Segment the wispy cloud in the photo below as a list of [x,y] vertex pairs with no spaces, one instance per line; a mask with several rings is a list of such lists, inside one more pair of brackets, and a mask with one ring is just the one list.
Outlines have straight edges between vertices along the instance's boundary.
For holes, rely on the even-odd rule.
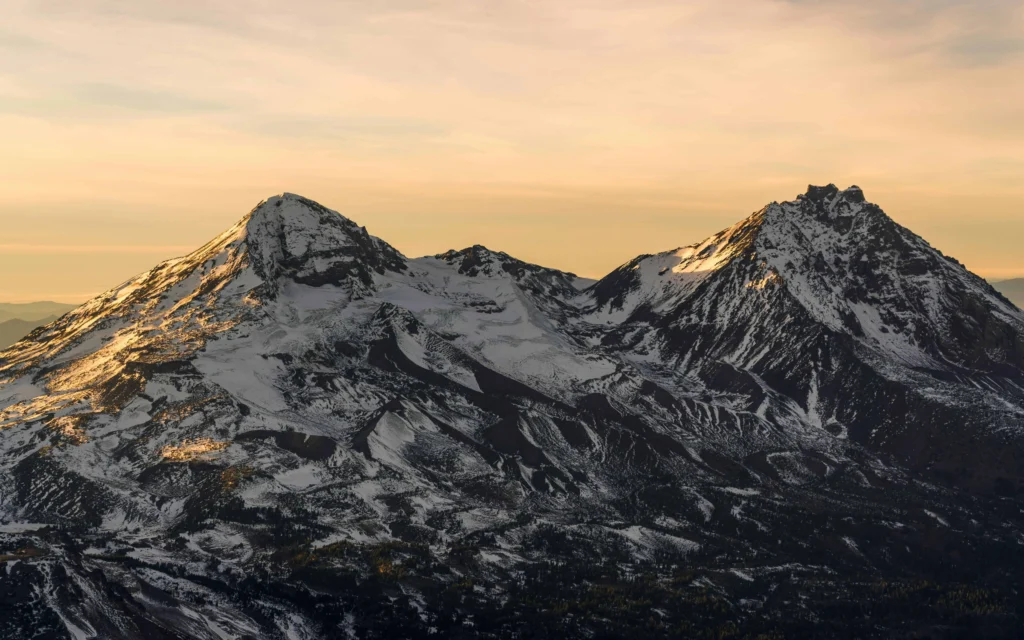
[[193,97],[187,94],[174,91],[125,86],[103,83],[88,83],[64,88],[24,89],[16,95],[0,95],[0,113],[4,113],[31,117],[39,119],[57,118],[78,120],[85,119],[157,116],[174,116],[218,113],[227,109],[226,105]]
[[77,243],[59,244],[13,243],[0,243],[0,252],[11,254],[109,254],[113,255],[122,254],[148,254],[159,255],[182,254],[194,250],[197,246],[175,245],[141,245],[131,244],[117,245],[81,244]]
[[917,57],[932,54],[935,66],[971,67],[992,66],[1019,60],[1024,51],[1024,5],[1017,0],[780,0],[810,17],[836,19],[852,36],[872,39],[882,45],[890,55]]
[[331,139],[348,140],[373,139],[390,139],[428,138],[441,136],[450,131],[449,127],[436,122],[411,117],[407,118],[374,117],[370,116],[328,116],[280,117],[280,116],[256,116],[249,121],[240,122],[240,128],[262,135],[281,138],[303,138],[319,140]]
[[21,33],[0,30],[0,49],[4,48],[14,50],[28,50],[45,47],[45,43],[37,39]]
[[1024,60],[1024,35],[1016,36],[987,33],[973,33],[950,38],[942,42],[938,47],[939,51],[955,64],[970,66],[994,66],[1013,61]]
[[244,11],[237,4],[218,0],[178,0],[174,2],[137,2],[133,0],[42,0],[35,3],[34,10],[48,15],[96,19],[126,19],[141,20],[159,23],[222,28],[236,28],[248,24],[250,16],[258,15],[261,2],[250,2]]
[[207,113],[225,110],[225,105],[212,101],[198,98],[176,91],[164,90],[104,83],[89,83],[74,88],[71,92],[72,96],[83,103],[92,105],[134,111],[157,113]]

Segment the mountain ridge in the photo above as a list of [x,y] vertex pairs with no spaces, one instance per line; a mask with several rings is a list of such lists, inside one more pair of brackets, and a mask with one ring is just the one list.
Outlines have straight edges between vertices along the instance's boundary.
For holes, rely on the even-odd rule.
[[[0,354],[0,474],[0,543],[35,549],[11,570],[12,600],[30,622],[112,637],[139,638],[147,628],[170,637],[415,637],[432,633],[511,638],[529,632],[514,620],[539,619],[559,637],[626,636],[643,627],[650,638],[723,631],[730,623],[752,634],[842,636],[849,628],[828,625],[799,602],[863,601],[891,612],[901,597],[876,581],[980,588],[988,608],[949,623],[1012,638],[1022,620],[1006,603],[1020,585],[1014,556],[1023,522],[1015,504],[1024,489],[1024,313],[866,201],[860,188],[829,185],[766,207],[700,243],[630,261],[595,283],[478,246],[412,260],[341,215],[293,193],[269,197],[213,242],[111,289]],[[930,630],[949,616],[943,600],[922,595],[923,607],[879,624],[890,635],[909,622]],[[594,601],[594,583],[624,594],[610,619]],[[552,598],[569,593],[578,617],[551,614]],[[662,626],[646,627],[650,609],[632,601],[656,602]],[[868,634],[860,612],[850,627]],[[651,576],[639,593],[635,575]]]

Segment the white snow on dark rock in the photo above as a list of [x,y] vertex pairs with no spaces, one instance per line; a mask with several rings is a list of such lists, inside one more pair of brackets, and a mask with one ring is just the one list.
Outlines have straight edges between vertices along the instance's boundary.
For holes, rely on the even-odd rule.
[[[24,629],[48,620],[78,637],[141,637],[146,628],[185,629],[185,637],[325,637],[352,623],[404,635],[451,619],[449,591],[471,579],[482,602],[531,603],[507,596],[527,567],[575,566],[594,584],[609,578],[586,572],[602,567],[702,566],[694,584],[710,593],[772,593],[782,566],[816,578],[800,584],[858,586],[861,575],[918,576],[939,538],[960,550],[967,573],[993,554],[1013,555],[1019,542],[1020,512],[1000,507],[1024,488],[1024,314],[976,276],[888,217],[857,188],[826,185],[764,208],[702,242],[631,260],[595,283],[478,245],[412,260],[338,213],[293,193],[270,197],[211,243],[114,288],[0,354],[0,540],[41,550],[14,556],[12,599],[27,610]],[[327,600],[311,594],[356,580]],[[389,617],[372,612],[380,598],[392,602]],[[840,593],[807,592],[808,597],[844,599]]]

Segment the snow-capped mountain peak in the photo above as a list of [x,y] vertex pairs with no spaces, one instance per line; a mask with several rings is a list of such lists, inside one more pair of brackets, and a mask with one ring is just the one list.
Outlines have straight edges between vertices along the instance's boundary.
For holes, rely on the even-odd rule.
[[451,250],[434,257],[459,268],[459,273],[472,276],[482,274],[490,276],[498,275],[503,272],[508,273],[510,268],[522,262],[505,253],[498,251],[494,251],[482,245],[478,244],[461,250]]
[[[715,619],[732,624],[782,587],[799,615],[815,603],[885,596],[864,579],[950,579],[938,550],[957,549],[956,580],[993,580],[993,557],[1018,557],[1022,519],[1013,497],[1024,490],[1024,313],[864,199],[862,190],[829,185],[765,207],[701,243],[633,259],[595,284],[479,246],[411,260],[341,215],[295,194],[274,195],[204,247],[123,283],[0,354],[0,550],[11,617],[0,616],[0,636],[27,637],[39,629],[66,627],[71,637],[279,638],[463,636],[479,622],[500,637],[522,636],[517,608],[537,600],[523,589],[530,575],[553,576],[537,590],[571,594],[570,610],[639,596],[615,614],[648,616],[654,605],[673,636],[691,635],[695,604],[711,600]],[[545,620],[578,620],[590,638],[609,616],[591,608]],[[1020,566],[1006,566],[1007,595],[1019,594]],[[815,617],[786,636],[823,635]],[[988,611],[1000,600],[972,591]]]
[[[778,276],[780,285],[805,309],[832,329],[845,333],[917,366],[938,367],[953,363],[963,366],[981,366],[988,356],[982,357],[972,348],[959,344],[967,331],[953,327],[965,319],[971,325],[977,321],[963,317],[968,309],[983,309],[999,324],[1008,323],[1017,330],[1024,328],[1024,316],[1000,298],[991,286],[890,218],[876,205],[865,200],[862,189],[855,186],[843,191],[830,184],[824,187],[809,187],[807,193],[790,202],[770,205],[764,212],[753,248],[758,263]],[[1021,362],[1019,354],[988,351],[990,357]]]
[[797,195],[795,200],[787,202],[770,204],[765,211],[764,224],[773,224],[777,217],[784,216],[790,218],[790,222],[801,224],[814,222],[833,228],[840,233],[849,233],[858,217],[888,219],[880,207],[866,200],[863,190],[855,185],[843,190],[832,184],[824,186],[809,185],[806,193]]
[[914,366],[940,368],[950,365],[976,367],[1022,366],[1021,350],[997,340],[991,348],[978,350],[965,336],[978,335],[979,326],[999,327],[998,333],[1024,330],[1024,316],[982,280],[891,219],[880,207],[867,201],[857,185],[844,190],[832,185],[813,186],[791,201],[770,204],[735,225],[695,245],[635,259],[604,278],[589,290],[594,304],[591,314],[594,321],[614,324],[651,321],[651,314],[672,323],[676,317],[734,327],[738,314],[770,304],[765,297],[775,292],[778,305],[793,305],[830,330],[850,336],[865,345]]
[[383,241],[372,236],[362,227],[340,214],[302,196],[286,193],[268,199],[256,207],[245,220],[245,238],[252,267],[259,276],[269,283],[285,277],[292,281],[310,286],[339,285],[354,277],[364,288],[372,285],[372,274],[405,270],[405,259],[398,251]]

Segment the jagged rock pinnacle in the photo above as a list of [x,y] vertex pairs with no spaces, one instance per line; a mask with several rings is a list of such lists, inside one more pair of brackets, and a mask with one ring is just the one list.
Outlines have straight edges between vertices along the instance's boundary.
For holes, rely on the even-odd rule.
[[833,183],[823,186],[809,185],[805,194],[799,195],[797,199],[800,200],[807,199],[816,202],[827,202],[833,200],[840,190]]

